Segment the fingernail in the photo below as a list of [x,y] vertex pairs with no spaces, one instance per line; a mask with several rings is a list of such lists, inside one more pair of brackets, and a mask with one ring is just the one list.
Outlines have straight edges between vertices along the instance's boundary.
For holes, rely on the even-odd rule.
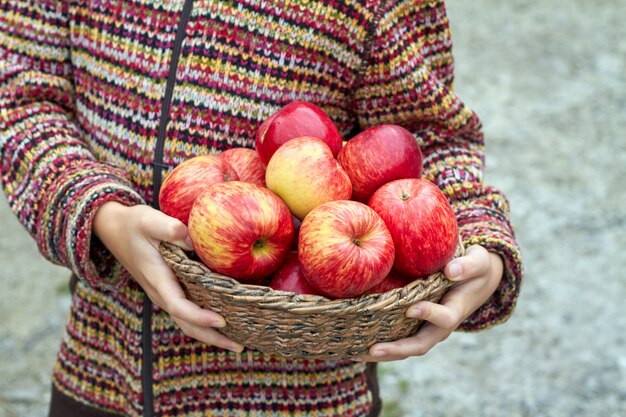
[[193,243],[190,237],[188,235],[185,240],[185,245],[184,249],[191,251],[193,250]]
[[419,318],[422,314],[423,310],[419,307],[413,307],[409,309],[407,313],[407,316],[413,318]]
[[235,353],[242,353],[244,349],[244,346],[239,344],[237,344],[229,348],[229,350]]
[[459,277],[462,273],[462,268],[461,264],[457,261],[452,261],[450,264],[449,269],[450,277],[448,278],[455,278]]
[[373,351],[372,355],[376,357],[381,357],[386,355],[387,354],[387,350],[382,348],[378,348]]
[[214,319],[212,322],[211,327],[220,328],[222,328],[226,326],[226,322],[225,321],[223,318],[217,318],[219,319]]

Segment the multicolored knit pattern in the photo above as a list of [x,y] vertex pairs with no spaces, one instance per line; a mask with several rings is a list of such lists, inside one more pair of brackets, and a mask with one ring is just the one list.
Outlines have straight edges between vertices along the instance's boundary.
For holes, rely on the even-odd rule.
[[[443,0],[365,1],[330,0],[241,1],[207,0],[193,2],[189,17],[182,12],[191,0],[159,1],[138,0],[118,1],[7,0],[0,4],[0,175],[5,194],[16,215],[36,240],[42,254],[51,261],[69,267],[80,279],[54,376],[55,386],[70,397],[93,406],[131,416],[142,414],[141,355],[142,291],[90,231],[96,209],[109,200],[131,205],[153,201],[152,176],[159,125],[165,127],[164,163],[171,167],[194,155],[220,152],[234,146],[253,147],[255,130],[264,119],[293,99],[317,103],[334,119],[346,139],[364,128],[384,123],[399,124],[413,131],[425,154],[424,174],[442,189],[455,207],[465,245],[478,243],[503,256],[507,273],[493,297],[461,326],[466,330],[481,329],[507,319],[516,303],[522,273],[520,254],[509,219],[508,203],[501,192],[483,183],[483,139],[479,118],[454,95],[450,33]],[[166,314],[155,307],[153,325],[155,408],[158,416],[240,415],[244,407],[249,415],[366,415],[372,397],[365,383],[363,365],[350,362],[292,361],[249,351],[240,356],[199,344],[184,336]]]

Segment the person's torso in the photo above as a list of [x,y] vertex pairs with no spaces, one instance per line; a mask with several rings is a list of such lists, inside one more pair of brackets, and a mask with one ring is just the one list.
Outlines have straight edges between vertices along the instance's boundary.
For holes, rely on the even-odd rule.
[[163,147],[163,164],[171,167],[194,155],[218,152],[234,146],[253,147],[255,131],[262,121],[285,104],[295,100],[313,101],[330,114],[344,135],[352,131],[357,123],[350,106],[351,92],[363,62],[366,41],[374,20],[373,5],[365,2],[338,1],[334,2],[304,0],[283,2],[252,1],[236,2],[222,0],[202,1],[179,0],[162,2],[140,1],[83,1],[71,8],[71,38],[78,117],[95,156],[126,169],[138,190],[147,201],[152,201],[152,171],[156,148]]

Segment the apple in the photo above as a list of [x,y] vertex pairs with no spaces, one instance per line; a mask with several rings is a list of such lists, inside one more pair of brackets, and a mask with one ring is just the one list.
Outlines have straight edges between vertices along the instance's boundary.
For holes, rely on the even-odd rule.
[[342,147],[342,138],[336,126],[330,117],[320,108],[312,103],[301,101],[295,101],[282,107],[274,114],[264,121],[257,130],[255,147],[263,163],[267,165],[275,152],[281,145],[294,138],[305,136],[317,137],[326,143],[330,148],[335,158]]
[[[273,153],[282,143],[276,147],[273,151],[269,152],[270,145],[269,141],[265,143],[265,136],[268,129],[274,118],[279,114],[280,110],[267,118],[266,118],[257,129],[255,135],[255,149],[264,165],[267,165],[267,163],[273,154]],[[262,157],[266,152],[268,153],[267,158]]]
[[373,294],[384,293],[392,290],[398,288],[402,288],[411,282],[411,279],[403,276],[392,270],[388,276],[386,277],[379,283],[367,291],[367,294]]
[[297,248],[299,233],[301,225],[301,220],[299,219],[294,215],[293,217],[294,227],[294,238],[292,242],[292,249],[296,251],[297,251]]
[[206,265],[215,272],[235,278],[243,282],[259,283],[274,272],[285,260],[289,252],[294,233],[292,216],[284,202],[269,190],[254,184],[238,181],[214,184],[196,199],[189,217],[189,233],[195,252]]
[[294,215],[301,220],[314,208],[329,201],[350,199],[352,191],[352,186],[348,176],[333,156],[331,149],[321,139],[305,136],[288,141],[277,150],[270,160],[266,170],[266,186],[284,200]]
[[241,147],[236,147],[224,151],[218,156],[223,159],[236,171],[240,181],[248,182],[265,187],[265,167],[261,161],[257,152],[252,149]]
[[425,277],[440,270],[452,259],[458,244],[458,227],[455,215],[447,199],[440,189],[431,182],[424,179],[403,179],[390,182],[379,188],[370,199],[369,206],[381,216],[391,233],[395,244],[396,255],[393,269],[400,273],[417,278]]
[[420,178],[422,171],[422,155],[420,147],[416,139],[409,131],[400,126],[387,124],[373,127],[360,133],[348,141],[338,155],[338,161],[350,177],[353,187],[353,199],[367,204],[374,191],[384,184],[397,179],[412,178]]
[[391,234],[378,214],[366,205],[355,201],[341,200],[328,202],[313,209],[303,220],[298,243],[300,264],[305,277],[310,284],[321,293],[331,298],[348,298],[361,295],[384,279],[389,273],[393,265],[395,249]]
[[165,178],[161,186],[158,198],[160,210],[164,213],[178,219],[187,225],[190,211],[195,200],[205,189],[214,184],[224,182],[239,180],[237,173],[225,160],[213,155],[204,155],[191,158],[176,166]]
[[306,280],[302,272],[298,258],[298,252],[292,251],[285,262],[281,266],[273,275],[269,284],[270,287],[276,290],[291,292],[299,294],[320,294]]

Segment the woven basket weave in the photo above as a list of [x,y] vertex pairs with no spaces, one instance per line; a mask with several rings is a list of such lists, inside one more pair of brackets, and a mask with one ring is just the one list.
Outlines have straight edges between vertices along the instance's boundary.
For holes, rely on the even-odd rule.
[[[363,356],[374,343],[397,340],[412,335],[418,330],[422,322],[405,316],[406,311],[413,303],[423,300],[437,302],[452,283],[440,272],[397,289],[382,294],[366,295],[356,298],[332,300],[316,295],[303,295],[274,290],[264,286],[242,284],[232,278],[212,272],[202,262],[191,259],[180,247],[162,242],[160,250],[167,264],[173,269],[189,299],[204,308],[217,312],[225,318],[227,325],[218,331],[249,348],[294,359],[312,359],[341,360]],[[463,248],[460,243],[455,257],[462,254]]]

